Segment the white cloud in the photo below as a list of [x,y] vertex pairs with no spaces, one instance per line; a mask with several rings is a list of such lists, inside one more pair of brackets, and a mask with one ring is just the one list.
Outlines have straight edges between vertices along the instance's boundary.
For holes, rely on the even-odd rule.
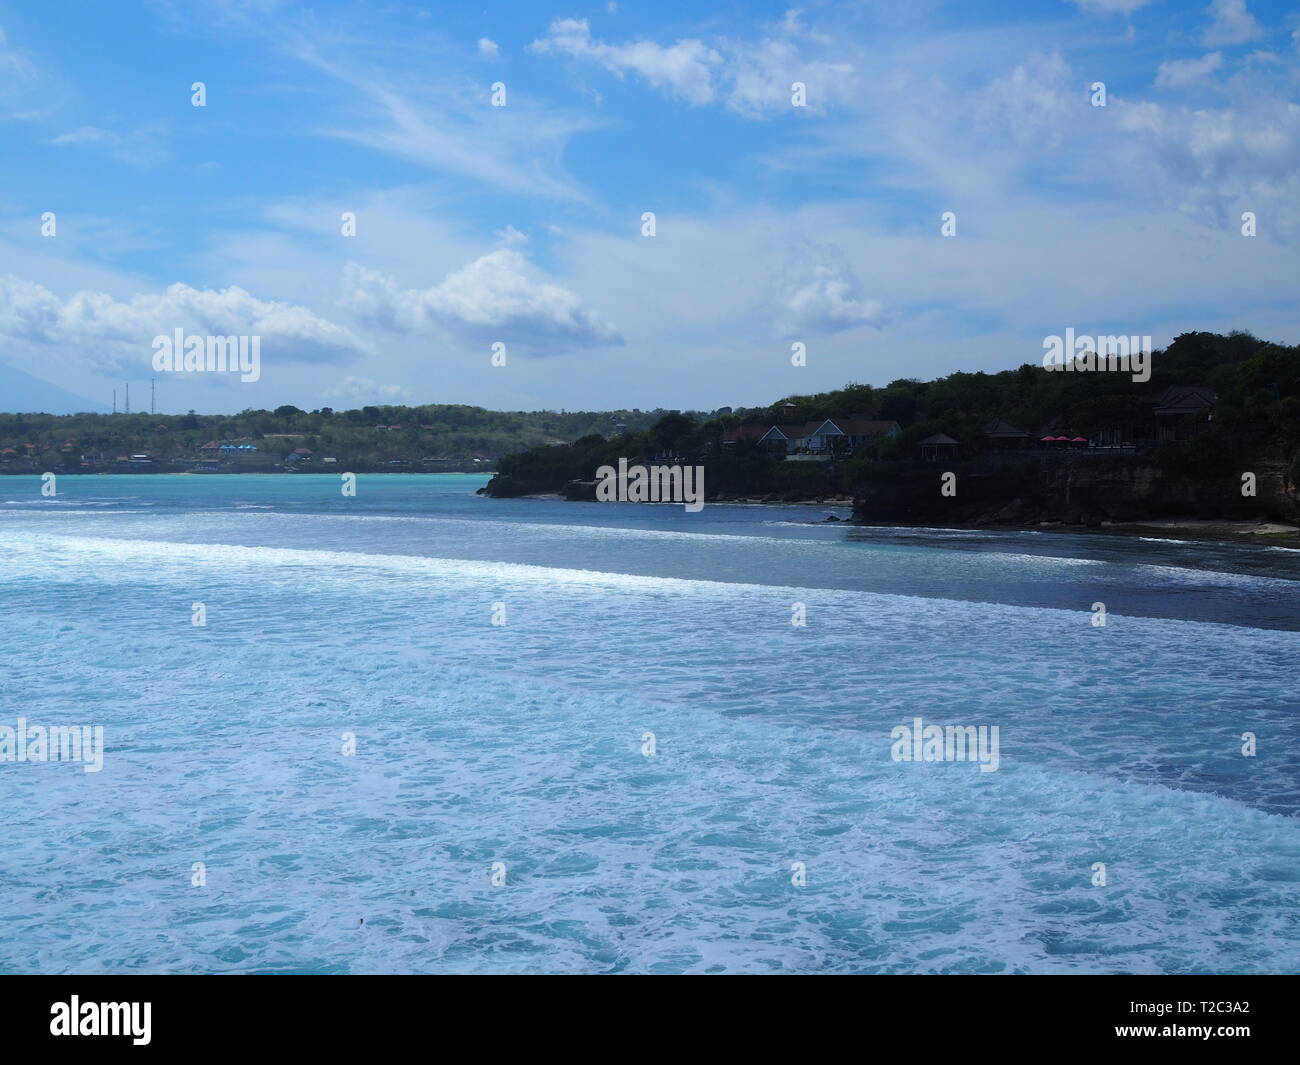
[[1206,46],[1230,45],[1242,43],[1259,38],[1263,34],[1260,26],[1248,11],[1244,0],[1213,0],[1206,11],[1213,16],[1213,22],[1204,34],[1203,41]]
[[1016,144],[1055,145],[1071,132],[1068,119],[1071,113],[1078,105],[1079,94],[1071,82],[1072,75],[1068,65],[1059,54],[1033,55],[1005,76],[994,80],[975,97],[978,119],[982,126],[1008,130]]
[[152,165],[165,159],[167,154],[160,141],[165,128],[156,124],[135,129],[125,134],[92,126],[84,126],[52,138],[49,143],[56,146],[102,147],[108,149],[117,160],[136,166]]
[[81,127],[76,130],[51,139],[50,143],[55,145],[102,144],[116,145],[121,142],[121,137],[117,134],[94,127]]
[[1230,106],[1219,108],[1164,107],[1151,101],[1116,105],[1117,128],[1127,136],[1116,145],[1115,172],[1142,173],[1146,193],[1176,206],[1216,230],[1245,209],[1269,218],[1274,236],[1300,230],[1300,107],[1284,97],[1252,91],[1241,95]]
[[335,385],[325,389],[320,394],[322,399],[341,400],[359,405],[368,405],[375,402],[394,403],[411,400],[413,396],[411,389],[403,385],[391,384],[381,384],[369,378],[348,375],[344,377]]
[[472,90],[462,81],[441,80],[420,69],[397,70],[378,58],[368,65],[349,52],[346,62],[329,59],[312,44],[299,39],[292,54],[358,92],[359,112],[343,125],[320,132],[403,158],[435,171],[472,178],[508,192],[535,197],[580,200],[585,197],[563,166],[564,147],[574,134],[596,128],[592,120],[562,114],[512,92],[506,107],[489,107],[487,85]]
[[497,43],[489,38],[483,37],[478,40],[477,45],[478,51],[481,56],[496,59],[499,55],[499,47]]
[[756,42],[719,41],[716,49],[697,39],[685,39],[668,46],[645,40],[613,45],[592,37],[587,20],[554,20],[547,36],[531,43],[530,50],[545,54],[560,54],[593,62],[622,78],[627,71],[638,74],[653,87],[698,106],[721,100],[731,109],[754,119],[772,111],[790,111],[793,82],[800,81],[807,87],[807,109],[812,111],[853,97],[855,66],[824,54],[837,43],[833,39],[810,31],[800,23],[797,11],[790,11],[772,34]]
[[861,298],[859,282],[845,261],[839,248],[832,245],[807,245],[796,252],[788,266],[780,288],[779,331],[788,336],[801,332],[831,333],[866,324],[879,325],[884,308],[879,301]]
[[1113,201],[1139,214],[1173,205],[1215,230],[1246,209],[1269,214],[1275,237],[1300,231],[1300,106],[1293,101],[1295,66],[1256,62],[1217,85],[1227,103],[1224,107],[1188,106],[1112,91],[1107,109],[1090,107],[1086,89],[1094,74],[1087,66],[1072,66],[1063,55],[1016,57],[1017,44],[963,35],[961,39],[930,42],[869,63],[874,85],[870,108],[847,111],[843,122],[820,124],[814,131],[826,148],[812,147],[794,161],[816,173],[824,161],[856,156],[868,160],[885,189],[925,190],[935,196],[935,209],[960,211],[962,204],[1032,198],[1068,211],[1083,198]]
[[543,279],[520,252],[507,248],[488,253],[449,275],[439,284],[423,290],[401,288],[393,278],[350,262],[344,272],[345,301],[362,319],[399,333],[423,332],[437,326],[478,342],[500,340],[529,354],[554,354],[574,348],[622,344],[619,332],[594,312],[583,308],[577,295],[562,286]]
[[0,25],[0,117],[27,120],[36,120],[46,117],[50,110],[51,98],[55,94],[47,78],[26,55],[9,45],[4,28]]
[[1222,67],[1222,52],[1210,52],[1199,59],[1166,60],[1160,64],[1155,82],[1156,88],[1182,88],[1194,85],[1207,80],[1208,76]]
[[305,307],[277,301],[262,301],[235,285],[223,290],[200,290],[177,282],[161,292],[138,294],[123,302],[103,292],[79,290],[65,300],[38,283],[8,275],[0,278],[0,334],[41,348],[58,347],[65,358],[82,358],[96,363],[100,372],[113,366],[141,366],[151,358],[153,337],[170,334],[177,328],[199,335],[261,335],[263,358],[318,363],[339,361],[369,352],[369,348],[346,329],[320,317]]
[[732,85],[727,100],[728,106],[747,117],[757,117],[769,111],[785,111],[791,109],[792,83],[801,81],[807,89],[807,108],[815,112],[828,103],[842,103],[852,98],[855,90],[854,66],[850,63],[811,58],[788,33],[799,28],[788,19],[782,26],[783,34],[764,39],[753,45],[737,45],[727,48],[729,59],[726,73]]
[[522,245],[528,242],[528,236],[514,227],[513,225],[508,224],[504,227],[496,231],[495,235],[505,244],[509,246],[513,246]]
[[640,75],[651,85],[695,105],[706,104],[714,98],[712,71],[723,62],[720,55],[697,39],[684,39],[666,47],[650,41],[638,41],[621,45],[611,45],[592,38],[587,20],[561,19],[551,23],[548,36],[535,41],[528,47],[533,51],[545,54],[562,54],[595,62],[621,78],[629,71]]
[[6,36],[4,28],[0,25],[0,84],[8,84],[15,81],[34,81],[36,77],[35,69],[28,59],[9,45]]

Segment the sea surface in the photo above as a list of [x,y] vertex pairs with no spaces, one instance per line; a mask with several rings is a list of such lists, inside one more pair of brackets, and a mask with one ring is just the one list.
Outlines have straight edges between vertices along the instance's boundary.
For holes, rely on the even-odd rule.
[[[0,762],[0,972],[1121,973],[1280,973],[1300,970],[1300,553],[1279,548],[1050,533],[853,527],[823,520],[848,511],[822,506],[656,506],[477,497],[485,476],[359,475],[355,497],[342,496],[338,475],[64,476],[49,499],[35,477],[0,477],[0,724],[103,726],[103,770],[49,761]],[[894,761],[892,729],[923,722],[999,728],[998,771],[967,761]]]

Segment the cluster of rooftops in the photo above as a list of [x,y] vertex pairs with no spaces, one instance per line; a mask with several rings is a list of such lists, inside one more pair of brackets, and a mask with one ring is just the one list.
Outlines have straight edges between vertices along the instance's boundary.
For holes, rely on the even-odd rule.
[[746,426],[728,431],[723,438],[724,445],[745,441],[753,441],[767,450],[789,453],[819,453],[843,450],[853,450],[870,439],[893,437],[902,431],[898,422],[891,420],[877,420],[855,417],[818,420],[800,424],[775,424],[768,426]]

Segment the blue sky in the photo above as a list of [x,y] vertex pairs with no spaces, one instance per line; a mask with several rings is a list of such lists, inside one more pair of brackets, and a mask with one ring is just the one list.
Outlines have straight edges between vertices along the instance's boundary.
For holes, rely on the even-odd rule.
[[[126,380],[138,409],[156,375],[160,411],[455,401],[501,409],[690,408],[763,404],[785,394],[1039,361],[1048,333],[1151,334],[1158,345],[1187,330],[1243,328],[1285,342],[1300,342],[1300,11],[1263,0],[1046,0],[1010,3],[530,3],[459,6],[219,0],[100,3],[0,2],[0,409],[104,406]],[[261,335],[262,377],[152,373],[152,338],[179,328],[191,334]],[[940,236],[942,212],[956,212],[957,235]],[[340,234],[342,212],[356,213],[356,237]],[[1106,107],[1092,106],[1090,85],[1105,82]],[[791,365],[793,342],[807,345],[807,365]],[[792,83],[806,85],[806,107],[792,106]],[[641,235],[642,213],[655,212],[656,235]],[[1244,211],[1255,213],[1257,235],[1242,237]],[[202,81],[207,106],[192,106],[191,84]],[[55,213],[56,235],[42,236],[42,213]],[[506,366],[489,361],[496,341],[506,344]],[[490,102],[496,82],[505,84],[505,107]]]

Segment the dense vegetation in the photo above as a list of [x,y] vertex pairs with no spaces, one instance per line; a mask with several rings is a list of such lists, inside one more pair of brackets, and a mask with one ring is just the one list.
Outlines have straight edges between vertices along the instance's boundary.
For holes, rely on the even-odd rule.
[[426,406],[373,406],[338,412],[325,408],[308,412],[289,405],[272,410],[246,410],[236,415],[81,414],[62,416],[43,414],[0,414],[0,470],[25,471],[35,464],[42,469],[115,468],[119,457],[148,452],[162,468],[191,464],[201,456],[200,447],[210,442],[252,444],[257,450],[218,453],[229,469],[271,469],[302,447],[313,454],[298,459],[310,468],[328,455],[350,469],[374,469],[399,464],[417,468],[432,459],[467,467],[475,459],[492,464],[499,455],[533,446],[564,443],[595,432],[612,433],[620,423],[631,432],[649,427],[661,412],[496,412],[473,406],[430,405]]
[[[990,446],[982,431],[989,421],[1002,420],[1035,434],[1052,426],[1062,434],[1090,436],[1106,429],[1122,428],[1126,439],[1144,440],[1156,397],[1171,385],[1206,385],[1219,393],[1213,421],[1198,437],[1178,444],[1146,447],[1147,455],[1171,474],[1209,475],[1227,470],[1247,451],[1286,461],[1288,483],[1300,483],[1300,347],[1271,344],[1247,334],[1188,333],[1154,356],[1151,381],[1139,384],[1123,373],[1060,373],[1032,365],[992,374],[959,372],[933,381],[899,379],[881,388],[859,383],[821,394],[791,396],[767,408],[699,414],[638,410],[611,412],[495,412],[467,405],[373,406],[340,412],[325,408],[309,412],[290,406],[225,415],[0,414],[0,472],[126,468],[119,458],[148,452],[159,468],[189,468],[209,442],[252,444],[257,450],[221,452],[222,469],[282,469],[287,461],[315,469],[327,455],[349,469],[471,468],[475,459],[501,471],[495,488],[503,494],[557,490],[568,480],[590,478],[599,465],[672,459],[707,463],[710,490],[724,495],[822,496],[850,494],[872,464],[917,458],[917,442],[939,431],[960,440],[964,458],[975,458]],[[743,425],[767,426],[857,415],[900,422],[903,432],[891,440],[878,440],[833,463],[780,462],[748,442],[722,447],[724,432]]]
[[[1207,475],[1228,469],[1243,452],[1262,453],[1290,462],[1288,482],[1300,482],[1300,347],[1272,344],[1245,333],[1180,335],[1167,349],[1153,353],[1151,379],[1142,384],[1119,372],[1052,372],[1030,364],[999,373],[957,372],[931,382],[900,378],[881,388],[857,383],[828,393],[788,397],[767,408],[703,419],[671,413],[642,431],[611,437],[588,435],[567,446],[538,447],[499,460],[501,494],[558,490],[567,480],[590,478],[598,465],[616,464],[619,457],[648,462],[674,456],[707,464],[709,490],[726,495],[849,495],[872,463],[917,458],[919,441],[940,431],[961,441],[963,457],[974,458],[992,446],[982,432],[989,422],[1000,419],[1036,435],[1052,426],[1061,434],[1090,436],[1109,429],[1122,430],[1124,438],[1142,442],[1144,453],[1172,474]],[[722,447],[723,433],[738,426],[804,422],[857,414],[899,422],[903,431],[893,439],[869,443],[854,456],[832,463],[795,463],[772,459],[747,442]],[[1151,441],[1155,399],[1170,385],[1209,386],[1219,394],[1212,423],[1195,439],[1156,447]]]

